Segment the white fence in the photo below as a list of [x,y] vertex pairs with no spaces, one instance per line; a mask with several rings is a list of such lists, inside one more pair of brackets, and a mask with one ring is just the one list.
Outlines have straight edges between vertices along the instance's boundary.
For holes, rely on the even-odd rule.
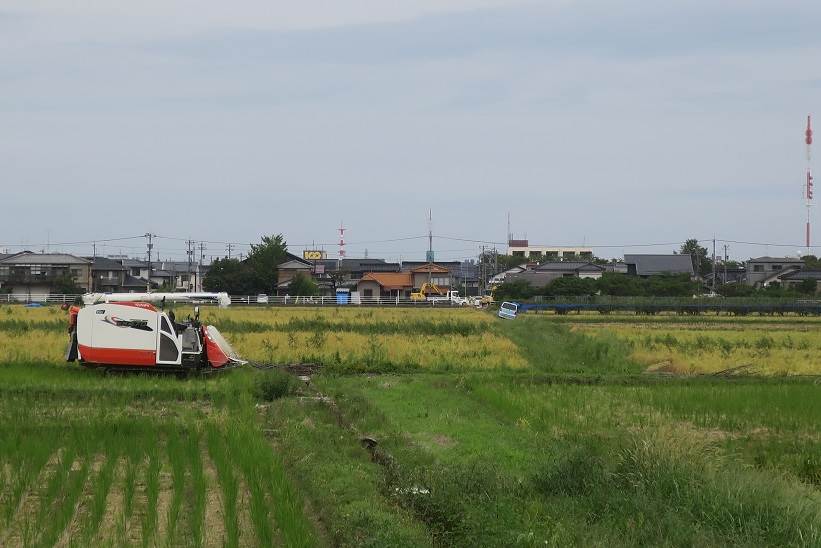
[[[251,296],[231,296],[231,306],[239,305],[252,306],[367,306],[442,307],[455,306],[449,300],[422,301],[415,301],[408,298],[390,297],[362,297],[352,299],[348,295],[349,303],[340,303],[336,296],[270,296],[264,298],[255,295]],[[0,294],[0,304],[27,304],[31,303],[50,304],[70,304],[83,295],[59,294]]]

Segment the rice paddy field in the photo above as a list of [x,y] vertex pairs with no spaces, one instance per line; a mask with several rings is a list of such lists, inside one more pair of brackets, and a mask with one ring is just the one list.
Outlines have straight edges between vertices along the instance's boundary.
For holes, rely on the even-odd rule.
[[821,341],[819,320],[807,317],[529,315],[505,322],[486,312],[462,309],[255,308],[203,309],[202,320],[216,325],[243,357],[264,363],[314,363],[319,367],[307,382],[282,371],[245,368],[204,376],[112,374],[64,363],[66,317],[59,308],[5,306],[0,315],[0,546],[821,546]]

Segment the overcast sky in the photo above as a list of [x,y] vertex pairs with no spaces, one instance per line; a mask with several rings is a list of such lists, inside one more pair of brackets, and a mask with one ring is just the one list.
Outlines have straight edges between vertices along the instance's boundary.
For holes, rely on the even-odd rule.
[[[436,235],[504,242],[508,210],[513,232],[536,243],[614,245],[681,241],[689,237],[797,244],[803,243],[804,123],[809,112],[821,113],[821,2],[739,0],[633,1],[369,0],[280,2],[269,0],[239,2],[143,0],[139,2],[4,0],[0,5],[0,247],[135,236],[149,231],[167,237],[249,242],[266,233],[284,233],[296,253],[312,242],[333,243],[341,220],[349,231],[348,256],[422,259],[427,240],[378,241],[426,234],[429,207]],[[475,255],[478,244],[436,238],[437,258],[450,259]],[[730,246],[731,256],[796,254],[797,248]],[[141,240],[125,240],[97,249],[106,253],[137,253],[145,247]],[[183,242],[158,239],[161,257],[184,258]],[[610,257],[642,249],[615,247],[596,250]],[[816,240],[821,245],[821,208],[815,208]],[[212,243],[205,254],[225,254],[224,245]],[[89,253],[90,246],[61,246],[66,251]]]

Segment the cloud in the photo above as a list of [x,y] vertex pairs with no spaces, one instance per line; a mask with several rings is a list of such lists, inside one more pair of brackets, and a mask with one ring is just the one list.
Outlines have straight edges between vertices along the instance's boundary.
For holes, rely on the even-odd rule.
[[[0,233],[17,235],[47,230],[27,222],[33,209],[55,226],[71,226],[71,239],[99,237],[108,227],[125,225],[179,236],[252,241],[259,233],[285,231],[292,241],[328,241],[342,217],[359,240],[374,232],[388,237],[425,231],[424,212],[433,206],[437,232],[498,240],[505,234],[505,212],[513,210],[515,228],[544,241],[675,239],[698,233],[784,241],[802,233],[792,216],[803,211],[796,192],[803,170],[801,135],[806,110],[813,108],[821,46],[812,26],[821,13],[815,2],[695,2],[583,2],[502,6],[494,2],[445,14],[430,3],[374,16],[322,17],[278,26],[269,18],[250,26],[251,15],[224,19],[209,12],[177,26],[167,20],[159,31],[150,23],[162,13],[139,6],[135,18],[114,17],[109,3],[98,3],[89,15],[51,7],[0,19],[11,47],[0,49],[0,109],[4,122],[0,151],[7,187],[5,199],[18,205],[0,218]],[[185,204],[171,215],[164,203]],[[70,225],[63,222],[67,204],[73,212]]]

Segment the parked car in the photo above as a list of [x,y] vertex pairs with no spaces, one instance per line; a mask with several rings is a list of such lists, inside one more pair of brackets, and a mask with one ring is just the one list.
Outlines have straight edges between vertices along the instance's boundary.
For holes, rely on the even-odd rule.
[[268,295],[264,294],[258,294],[257,297],[256,302],[259,304],[266,304],[270,301]]
[[499,308],[498,317],[505,319],[515,319],[517,314],[519,304],[511,302],[503,302]]

